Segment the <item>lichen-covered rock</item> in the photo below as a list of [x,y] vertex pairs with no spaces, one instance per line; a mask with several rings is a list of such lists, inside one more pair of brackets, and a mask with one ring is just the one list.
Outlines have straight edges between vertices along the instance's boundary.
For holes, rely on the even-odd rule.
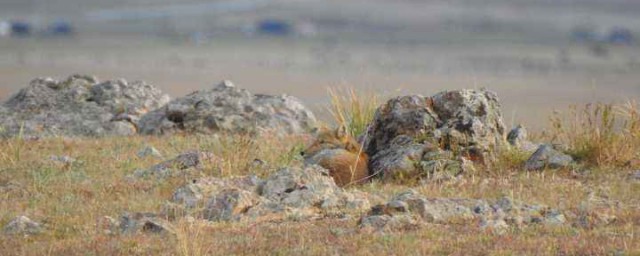
[[[462,222],[466,223],[478,219],[482,228],[488,228],[499,233],[505,231],[505,224],[509,227],[519,227],[533,224],[556,225],[563,225],[566,221],[564,215],[557,210],[541,205],[532,205],[514,201],[507,197],[500,198],[496,200],[453,198],[427,198],[412,190],[408,190],[395,196],[385,204],[377,205],[361,218],[359,227],[363,227],[362,223],[370,223],[378,229],[384,227],[389,220],[399,216],[412,216],[426,223],[453,224]],[[371,218],[375,216],[388,216]]]
[[432,108],[442,121],[442,125],[438,127],[440,134],[438,139],[445,144],[445,149],[459,149],[477,157],[483,157],[484,154],[491,154],[496,146],[503,145],[505,138],[505,128],[503,123],[499,100],[496,94],[492,92],[484,90],[458,90],[456,91],[447,91],[439,93],[431,97],[433,104]]
[[226,178],[204,178],[180,188],[174,193],[171,205],[165,206],[165,215],[172,218],[180,214],[203,218],[214,221],[238,221],[270,217],[284,219],[290,218],[305,219],[324,215],[354,212],[358,213],[369,207],[368,195],[357,191],[348,192],[337,186],[333,180],[326,174],[326,170],[318,166],[308,166],[304,168],[286,168],[279,170],[264,180],[261,180],[254,176]]
[[559,151],[554,149],[552,145],[544,144],[539,147],[533,154],[525,163],[525,169],[529,171],[537,170],[541,170],[545,168],[564,168],[570,166],[574,162],[572,157]]
[[214,221],[225,221],[238,220],[242,214],[247,213],[250,209],[260,202],[260,198],[256,193],[236,188],[229,188],[231,189],[226,189],[220,192],[208,202],[204,215],[204,218]]
[[257,188],[263,181],[257,177],[252,175],[250,176],[246,176],[226,178],[222,178],[206,177],[198,179],[191,183],[177,189],[174,193],[171,200],[172,202],[182,204],[189,208],[194,208],[200,205],[202,205],[216,195],[220,193],[225,189],[232,188],[237,188],[255,193],[257,193]]
[[167,134],[179,132],[202,133],[208,134],[221,132],[228,133],[254,133],[266,130],[273,130],[284,134],[304,132],[315,126],[315,118],[311,111],[304,107],[300,101],[293,97],[285,95],[281,96],[255,95],[246,90],[236,88],[230,81],[225,81],[214,88],[207,90],[194,92],[184,97],[172,101],[163,107],[147,114],[140,119],[140,134]]
[[524,152],[533,153],[536,151],[540,144],[536,144],[528,140],[528,134],[526,129],[523,125],[518,125],[509,132],[507,136],[507,140],[511,146]]
[[483,90],[460,90],[442,92],[430,97],[415,95],[398,97],[390,100],[377,109],[374,119],[368,129],[368,139],[365,143],[366,153],[371,156],[370,173],[379,174],[384,178],[412,175],[426,177],[443,171],[454,176],[463,172],[466,166],[462,157],[478,162],[484,162],[494,154],[496,148],[505,144],[505,132],[498,98],[494,93]]
[[150,110],[160,107],[169,101],[169,97],[154,87],[143,82],[128,83],[122,80],[99,83],[96,78],[88,76],[74,75],[61,82],[50,78],[40,78],[32,80],[28,87],[22,89],[3,104],[4,114],[0,115],[0,136],[96,136],[119,135],[131,135],[137,132],[137,120],[143,114]]
[[25,216],[19,216],[9,222],[3,229],[3,233],[10,235],[20,234],[27,235],[34,235],[42,232],[43,230],[41,224],[36,222]]

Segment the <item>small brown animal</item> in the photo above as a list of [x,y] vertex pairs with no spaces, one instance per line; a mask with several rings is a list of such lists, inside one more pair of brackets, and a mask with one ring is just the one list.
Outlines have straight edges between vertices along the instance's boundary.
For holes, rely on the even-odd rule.
[[317,164],[328,170],[330,175],[339,187],[363,182],[369,177],[368,164],[368,156],[363,150],[362,146],[352,137],[347,132],[345,127],[342,126],[335,130],[321,129],[315,140],[302,154],[305,158],[305,162],[313,164]]

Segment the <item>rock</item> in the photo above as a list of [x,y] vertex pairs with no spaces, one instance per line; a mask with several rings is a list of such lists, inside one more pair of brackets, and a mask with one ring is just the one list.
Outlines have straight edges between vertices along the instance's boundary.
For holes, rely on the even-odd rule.
[[327,170],[316,165],[312,165],[301,169],[297,168],[285,168],[280,170],[268,177],[259,189],[260,195],[268,199],[282,204],[287,207],[302,208],[320,205],[325,201],[340,201],[335,198],[342,195],[343,190],[339,188],[331,177],[326,174]]
[[303,168],[284,168],[277,171],[262,181],[254,176],[250,176],[226,178],[204,178],[180,188],[174,193],[171,204],[165,206],[165,215],[171,218],[181,215],[187,215],[204,218],[213,221],[238,221],[263,218],[288,219],[302,220],[327,215],[343,217],[345,213],[360,212],[370,207],[367,194],[356,191],[347,192],[337,186],[333,179],[326,175],[326,170],[318,166],[308,166]]
[[507,140],[510,145],[524,152],[534,153],[540,145],[533,143],[528,140],[528,134],[526,129],[523,125],[518,125],[509,132],[507,136]]
[[499,219],[483,219],[480,224],[480,228],[484,230],[487,230],[491,232],[496,235],[502,235],[506,234],[510,227],[509,226],[505,220],[503,219],[497,218]]
[[74,75],[63,81],[57,81],[50,78],[40,78],[32,80],[28,87],[24,88],[10,98],[3,104],[4,114],[0,115],[0,122],[3,126],[0,136],[89,136],[130,135],[135,134],[138,126],[137,121],[139,116],[168,102],[170,98],[154,87],[143,82],[128,83],[123,80],[98,83],[97,79],[88,76]]
[[67,166],[74,164],[77,160],[76,159],[69,156],[64,155],[62,156],[58,156],[52,155],[50,158],[50,160],[56,163],[58,163],[62,165]]
[[246,90],[237,88],[230,81],[225,81],[214,88],[207,90],[194,92],[186,96],[172,101],[163,107],[144,115],[140,121],[139,130],[141,134],[166,134],[180,132],[212,134],[210,133],[253,133],[260,132],[266,129],[271,129],[282,134],[299,133],[305,132],[315,126],[315,116],[297,99],[288,95],[276,96],[253,94]]
[[146,146],[137,152],[137,156],[140,158],[145,158],[150,156],[153,157],[157,158],[161,158],[163,157],[161,153],[155,148],[151,146]]
[[468,153],[474,158],[478,157],[483,158],[486,154],[491,155],[496,147],[504,144],[505,136],[505,128],[503,123],[499,100],[496,94],[492,92],[484,90],[458,90],[456,91],[447,91],[439,93],[431,97],[433,103],[432,107],[442,121],[442,125],[438,127],[440,134],[440,141],[444,143],[444,149],[457,150]]
[[117,224],[118,224],[120,232],[126,234],[131,234],[139,232],[162,233],[175,234],[175,230],[169,222],[163,219],[159,218],[153,213],[124,213],[120,218]]
[[366,153],[371,156],[370,169],[372,173],[379,174],[385,179],[389,178],[421,176],[426,177],[459,175],[467,165],[460,156],[478,162],[485,162],[486,158],[493,156],[495,148],[505,144],[504,126],[497,96],[490,91],[459,90],[442,92],[430,97],[415,95],[398,97],[390,100],[377,109],[374,119],[368,128],[369,139],[365,143]]
[[34,235],[42,232],[43,230],[41,224],[33,221],[29,218],[25,216],[19,216],[9,222],[3,229],[3,233],[10,235],[20,234],[27,235]]
[[545,144],[539,147],[535,152],[525,163],[525,170],[531,171],[536,170],[541,170],[545,168],[564,168],[570,166],[574,162],[572,157],[556,150],[551,145]]
[[425,148],[424,144],[415,143],[411,141],[412,139],[405,135],[401,135],[395,138],[397,142],[406,139],[411,140],[407,143],[391,143],[389,148],[381,150],[371,158],[369,167],[377,177],[381,177],[385,180],[397,179],[401,179],[409,177],[415,177],[420,175],[420,170],[418,165],[420,162],[424,153]]
[[155,165],[148,169],[144,170],[136,170],[133,175],[138,178],[153,176],[159,178],[166,178],[184,174],[189,171],[202,169],[206,165],[218,166],[220,164],[220,160],[216,156],[209,152],[195,151],[191,151],[179,155],[174,158]]
[[169,96],[163,93],[157,88],[142,81],[137,81],[130,83],[123,79],[110,81],[97,84],[91,87],[91,96],[89,100],[97,103],[98,105],[108,107],[111,113],[118,115],[127,114],[129,121],[135,121],[133,119],[141,116],[152,110],[157,109],[170,101]]
[[204,217],[209,220],[216,221],[226,221],[237,220],[241,218],[241,214],[247,213],[250,209],[260,202],[260,197],[256,194],[248,191],[235,188],[227,189],[222,191],[209,201],[206,208]]
[[192,183],[179,188],[174,193],[171,200],[172,202],[182,204],[189,208],[195,208],[199,205],[203,205],[212,198],[226,189],[235,188],[256,193],[259,185],[264,182],[252,174],[251,176],[235,177],[227,178],[223,179],[221,178],[207,177],[196,180]]
[[470,223],[476,219],[480,219],[481,228],[490,230],[498,234],[502,234],[512,226],[517,227],[536,224],[553,225],[563,225],[566,221],[565,216],[558,211],[542,205],[526,204],[514,201],[507,197],[500,198],[496,200],[470,199],[460,198],[426,198],[412,190],[408,190],[395,196],[385,204],[375,206],[360,219],[360,227],[363,227],[362,223],[379,228],[380,226],[384,227],[386,222],[398,216],[407,216],[425,223],[449,224]]
[[[398,180],[417,179],[440,180],[447,180],[469,171],[473,170],[473,165],[468,161],[461,157],[455,157],[451,151],[442,150],[435,146],[427,142],[419,143],[412,142],[408,136],[400,135],[391,143],[390,147],[377,153],[370,161],[371,170],[374,170],[376,175],[380,176],[384,180]],[[410,140],[408,143],[395,143],[398,141],[405,141]]]

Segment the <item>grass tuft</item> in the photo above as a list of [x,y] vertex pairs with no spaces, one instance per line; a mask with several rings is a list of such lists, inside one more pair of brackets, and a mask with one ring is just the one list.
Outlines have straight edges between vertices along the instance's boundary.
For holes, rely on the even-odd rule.
[[567,116],[555,111],[550,119],[551,127],[550,132],[543,137],[555,143],[560,143],[568,146],[568,153],[579,161],[593,166],[606,167],[615,167],[624,166],[630,161],[639,157],[637,148],[640,148],[640,109],[637,102],[629,101],[619,105],[598,103],[594,104],[587,104],[582,107],[572,106]]
[[329,110],[337,124],[346,127],[348,132],[354,137],[357,137],[365,132],[369,123],[373,120],[376,110],[379,105],[379,98],[378,94],[371,92],[367,93],[359,92],[352,88],[329,88],[328,92],[331,102]]

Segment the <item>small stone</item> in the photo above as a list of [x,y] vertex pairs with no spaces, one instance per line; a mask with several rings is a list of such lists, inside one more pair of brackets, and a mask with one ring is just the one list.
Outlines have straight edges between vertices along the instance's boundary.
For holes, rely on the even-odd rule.
[[504,219],[492,219],[490,220],[482,220],[480,226],[480,228],[484,230],[488,230],[494,234],[497,235],[504,235],[508,232],[510,227],[509,226]]
[[541,170],[545,168],[564,168],[570,166],[574,162],[571,156],[565,154],[554,149],[551,145],[546,144],[540,146],[535,152],[526,162],[524,168],[529,171],[537,170]]
[[153,157],[157,158],[161,158],[163,157],[161,153],[155,148],[152,146],[146,146],[137,152],[137,156],[140,158],[145,158],[150,156]]
[[164,233],[175,234],[175,230],[170,223],[165,220],[158,218],[155,214],[151,213],[124,213],[120,218],[118,222],[120,232],[128,234],[139,232]]
[[76,159],[69,156],[64,155],[62,156],[58,156],[52,155],[50,158],[51,161],[67,166],[72,164],[76,162],[77,161]]
[[42,232],[43,230],[40,223],[38,223],[25,216],[19,216],[9,222],[3,229],[3,233],[10,235],[20,234],[27,235],[34,235]]

